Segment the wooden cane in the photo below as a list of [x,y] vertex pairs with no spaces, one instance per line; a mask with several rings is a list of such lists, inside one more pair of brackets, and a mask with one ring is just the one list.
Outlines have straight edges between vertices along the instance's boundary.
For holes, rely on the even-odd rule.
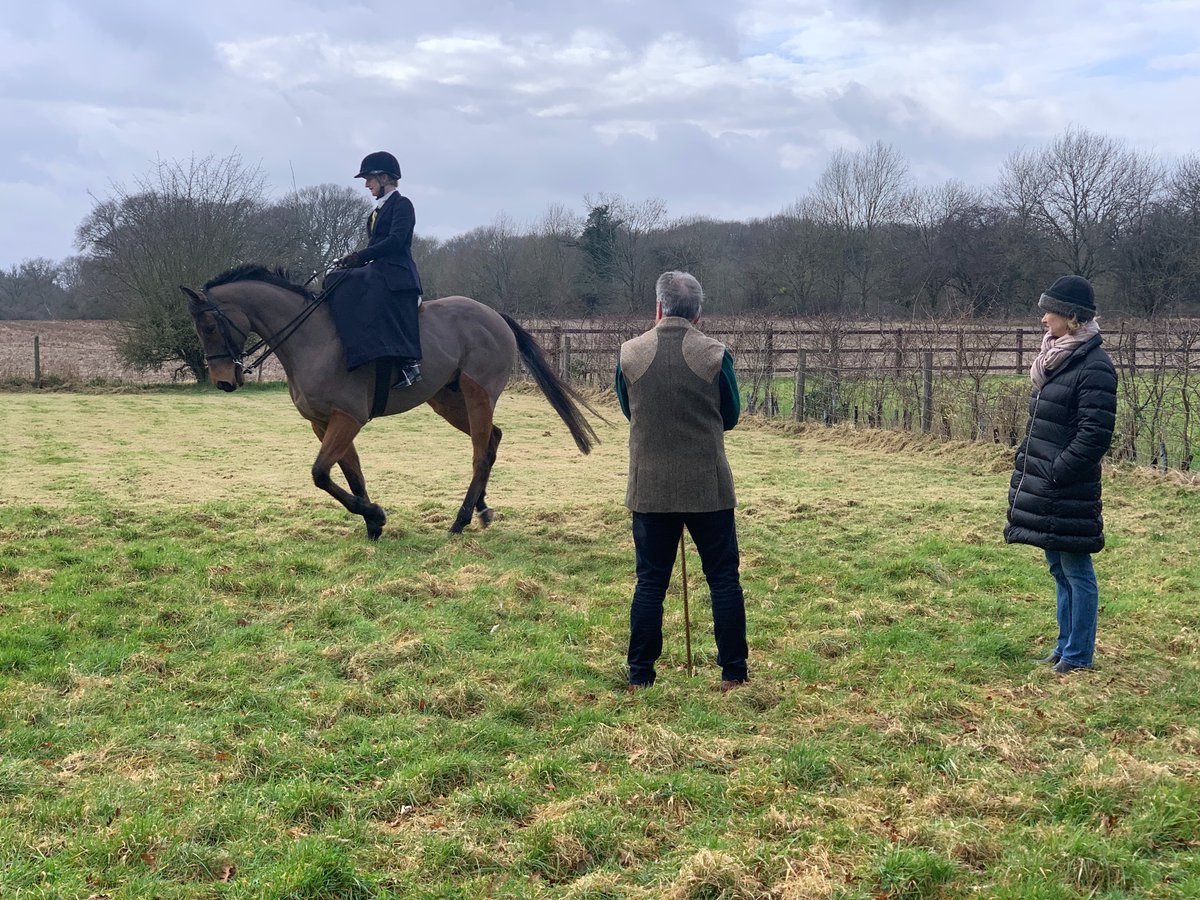
[[682,585],[683,605],[685,621],[685,636],[688,677],[694,677],[690,632],[690,617],[688,599],[688,589],[686,565],[685,540],[685,533],[681,533],[680,544],[681,579]]

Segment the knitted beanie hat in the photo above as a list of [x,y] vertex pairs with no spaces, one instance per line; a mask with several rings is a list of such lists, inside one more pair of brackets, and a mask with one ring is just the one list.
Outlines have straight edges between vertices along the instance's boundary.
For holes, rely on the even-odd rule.
[[1085,278],[1075,275],[1067,275],[1059,278],[1041,295],[1037,305],[1042,309],[1069,318],[1073,318],[1082,323],[1093,319],[1097,313],[1092,285]]

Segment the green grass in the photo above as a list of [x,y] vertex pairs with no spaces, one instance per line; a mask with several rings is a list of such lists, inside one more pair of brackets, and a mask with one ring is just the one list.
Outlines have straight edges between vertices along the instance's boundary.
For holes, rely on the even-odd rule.
[[1105,478],[1109,548],[1097,558],[1102,606],[1096,671],[1060,679],[1030,661],[1045,653],[1053,628],[1053,590],[1038,550],[1002,545],[1007,453],[989,445],[939,444],[906,435],[747,422],[728,438],[737,484],[753,683],[722,696],[698,559],[689,558],[696,678],[687,678],[680,596],[672,587],[659,683],[633,696],[621,690],[633,562],[624,491],[624,428],[602,427],[603,446],[585,459],[538,396],[505,395],[496,418],[506,433],[488,499],[499,514],[493,528],[446,535],[469,476],[468,442],[426,410],[370,424],[359,443],[370,488],[392,517],[379,542],[308,481],[316,441],[277,387],[223,394],[194,388],[119,394],[5,394],[0,429],[0,897],[683,897],[1191,897],[1200,892],[1200,619],[1194,602],[1200,587],[1200,493],[1130,469]]

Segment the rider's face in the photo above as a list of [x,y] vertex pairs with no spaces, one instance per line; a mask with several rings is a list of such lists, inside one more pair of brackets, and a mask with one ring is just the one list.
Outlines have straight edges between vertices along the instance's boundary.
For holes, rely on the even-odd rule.
[[374,175],[368,175],[365,179],[365,185],[374,198],[378,199],[382,194],[383,190],[383,186],[378,176]]

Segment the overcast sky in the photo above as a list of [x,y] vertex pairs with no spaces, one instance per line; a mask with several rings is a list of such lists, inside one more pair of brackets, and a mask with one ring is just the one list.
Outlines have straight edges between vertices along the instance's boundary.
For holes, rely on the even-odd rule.
[[383,148],[398,155],[404,174],[400,189],[416,203],[419,233],[444,238],[493,221],[503,211],[520,226],[538,220],[551,203],[583,213],[583,196],[607,191],[634,200],[661,197],[672,217],[752,218],[777,212],[808,192],[836,147],[857,150],[880,140],[900,151],[921,184],[956,178],[979,187],[991,184],[1011,151],[1044,145],[1072,125],[1115,137],[1169,160],[1200,151],[1200,0],[671,0],[440,0],[418,3],[330,0],[218,0],[181,4],[141,0],[0,0],[0,268],[31,257],[63,258],[76,252],[74,231],[96,200],[150,172],[156,160],[237,154],[264,172],[274,193],[329,182],[351,186],[362,155]]

